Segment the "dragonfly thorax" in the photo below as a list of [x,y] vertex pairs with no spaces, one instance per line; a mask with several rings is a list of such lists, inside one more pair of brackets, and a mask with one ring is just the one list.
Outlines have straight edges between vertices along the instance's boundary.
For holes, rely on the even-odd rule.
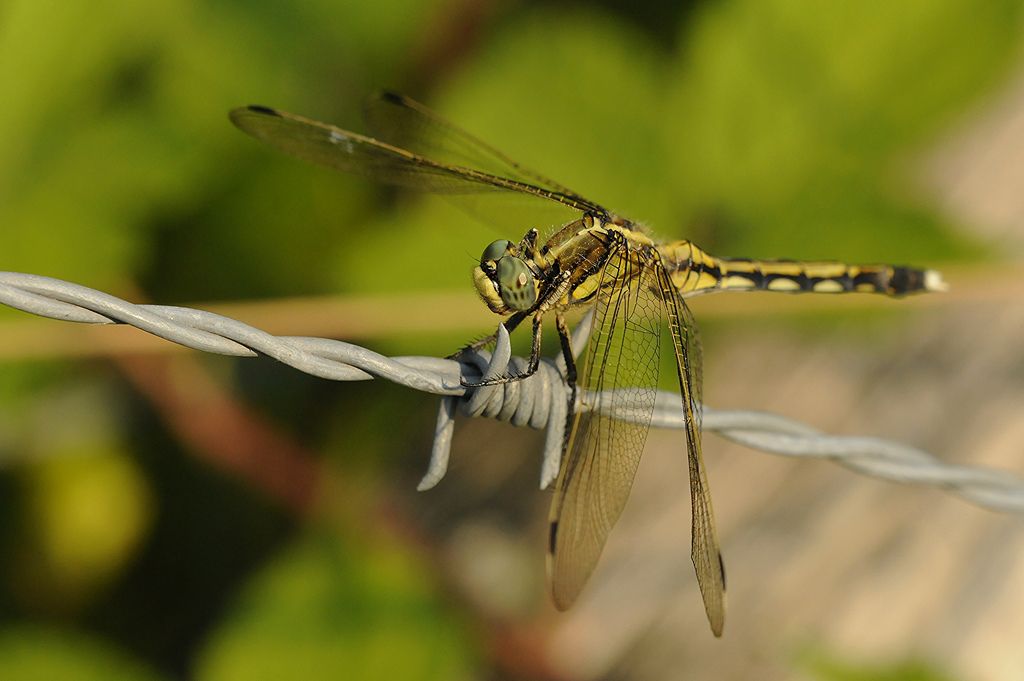
[[479,294],[491,310],[499,315],[531,309],[537,300],[537,281],[533,271],[525,261],[516,254],[514,245],[509,240],[497,240],[488,245],[482,254],[479,266],[474,269],[473,276],[474,284]]

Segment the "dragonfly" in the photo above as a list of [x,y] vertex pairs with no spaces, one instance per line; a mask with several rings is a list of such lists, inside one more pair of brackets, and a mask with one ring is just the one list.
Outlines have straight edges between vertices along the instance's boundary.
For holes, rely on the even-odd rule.
[[[457,201],[472,197],[515,197],[556,209],[561,218],[529,228],[517,243],[503,238],[487,245],[473,271],[474,288],[491,311],[505,318],[508,332],[527,320],[532,327],[531,354],[525,371],[464,384],[477,386],[521,380],[536,372],[540,361],[543,319],[552,314],[566,365],[565,378],[571,389],[562,460],[549,515],[548,568],[551,595],[556,608],[566,610],[574,603],[595,568],[609,534],[625,506],[640,461],[653,412],[663,354],[674,368],[679,391],[692,506],[691,555],[710,628],[719,637],[724,629],[726,580],[701,444],[702,354],[697,327],[685,299],[715,291],[763,291],[829,294],[863,292],[893,296],[946,289],[937,271],[904,266],[715,257],[688,240],[660,241],[643,226],[526,167],[412,99],[387,90],[368,99],[365,112],[373,137],[265,106],[240,107],[230,112],[230,120],[241,130],[283,152],[317,164],[389,184],[445,195]],[[580,365],[576,364],[565,313],[582,305],[593,308],[593,327]],[[495,209],[482,214],[487,221],[503,225],[516,215]],[[493,335],[468,347],[483,348]]]

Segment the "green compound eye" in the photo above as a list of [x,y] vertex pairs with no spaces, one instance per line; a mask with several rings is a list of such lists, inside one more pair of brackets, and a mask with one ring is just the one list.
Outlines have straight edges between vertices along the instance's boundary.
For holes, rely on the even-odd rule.
[[511,309],[517,311],[525,311],[530,309],[536,301],[537,294],[534,279],[527,265],[522,259],[512,256],[504,256],[497,262],[497,278],[501,300]]
[[490,261],[498,262],[508,252],[512,245],[510,241],[505,239],[501,239],[493,242],[487,246],[484,250],[480,260],[481,266]]

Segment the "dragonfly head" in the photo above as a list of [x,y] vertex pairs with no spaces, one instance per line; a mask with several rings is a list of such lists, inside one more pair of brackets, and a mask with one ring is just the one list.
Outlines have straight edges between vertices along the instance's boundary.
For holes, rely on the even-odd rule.
[[499,315],[528,310],[535,304],[537,297],[537,283],[533,272],[527,263],[516,254],[513,244],[507,240],[497,240],[488,245],[482,254],[479,266],[475,268],[473,274],[474,284],[479,294],[491,310]]

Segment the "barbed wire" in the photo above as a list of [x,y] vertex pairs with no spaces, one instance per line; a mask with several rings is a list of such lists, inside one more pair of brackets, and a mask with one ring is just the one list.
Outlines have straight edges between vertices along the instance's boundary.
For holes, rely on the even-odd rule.
[[[471,389],[461,385],[484,377],[520,372],[526,367],[526,359],[511,356],[511,346],[504,325],[498,328],[494,350],[468,353],[456,360],[414,356],[388,357],[347,342],[324,338],[276,336],[234,319],[197,309],[159,305],[139,305],[74,283],[33,274],[0,272],[0,303],[33,314],[58,320],[94,324],[127,324],[180,345],[210,353],[243,357],[267,356],[308,374],[331,380],[349,381],[381,378],[417,390],[442,396],[429,466],[417,489],[424,490],[436,485],[446,473],[456,413],[506,421],[515,425],[547,430],[541,469],[541,488],[546,487],[557,477],[568,408],[568,388],[564,378],[564,360],[543,359],[537,374],[527,380]],[[878,438],[827,435],[794,420],[763,412],[704,408],[703,428],[750,448],[785,456],[827,458],[861,474],[893,481],[940,486],[979,506],[996,511],[1024,514],[1024,481],[1009,473],[988,468],[944,463],[925,451]],[[677,394],[659,391],[651,426],[681,429],[684,424]],[[582,348],[590,327],[588,316],[574,330],[573,347]]]

